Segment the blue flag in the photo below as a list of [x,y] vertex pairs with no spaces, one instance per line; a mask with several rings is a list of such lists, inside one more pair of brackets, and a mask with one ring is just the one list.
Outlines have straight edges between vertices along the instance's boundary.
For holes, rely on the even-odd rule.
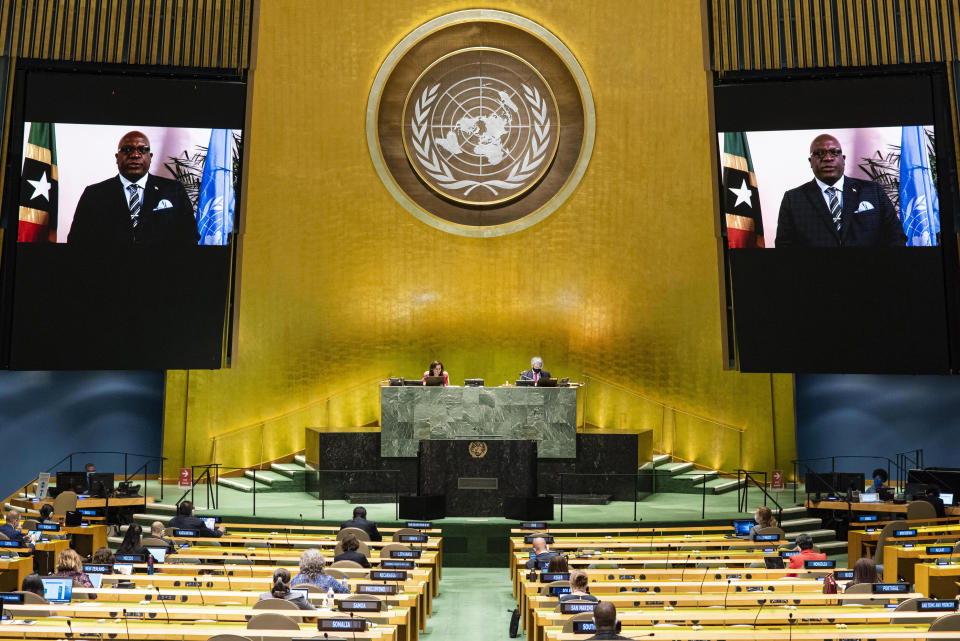
[[200,236],[199,245],[225,245],[228,241],[228,235],[232,232],[235,200],[233,177],[233,138],[232,131],[228,129],[212,129],[204,167],[197,207],[197,223]]
[[901,221],[907,240],[907,246],[935,246],[940,229],[939,222],[939,207],[938,198],[932,176],[926,144],[926,134],[923,127],[919,126],[902,127],[899,194]]

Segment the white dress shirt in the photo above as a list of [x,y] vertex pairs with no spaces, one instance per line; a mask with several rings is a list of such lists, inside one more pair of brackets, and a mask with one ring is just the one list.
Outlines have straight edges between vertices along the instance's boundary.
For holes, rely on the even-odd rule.
[[838,181],[831,185],[826,184],[818,178],[814,178],[819,188],[827,206],[827,210],[830,211],[830,194],[828,194],[826,190],[831,187],[835,187],[838,191],[836,195],[839,201],[841,212],[843,207],[843,196],[844,176],[841,176]]

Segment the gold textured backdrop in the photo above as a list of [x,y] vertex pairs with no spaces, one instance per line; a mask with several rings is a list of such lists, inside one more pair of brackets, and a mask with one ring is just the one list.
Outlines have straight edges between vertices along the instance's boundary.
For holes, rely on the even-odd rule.
[[382,59],[404,35],[427,20],[450,11],[477,7],[473,1],[363,0],[348,3],[272,0],[261,3],[255,46],[242,262],[238,277],[238,332],[231,369],[168,373],[166,395],[164,451],[170,468],[216,461],[232,466],[279,458],[303,447],[303,426],[362,426],[378,419],[376,379],[387,375],[418,376],[434,358],[442,359],[454,382],[481,376],[491,385],[514,379],[537,353],[555,376],[590,377],[584,411],[586,421],[607,430],[660,430],[654,444],[724,470],[789,468],[794,451],[792,378],[724,371],[711,157],[710,108],[700,0],[490,1],[484,6],[516,13],[540,23],[563,40],[582,64],[594,93],[598,127],[593,159],[577,191],[558,211],[530,229],[500,238],[476,239],[445,234],[418,221],[391,198],[374,171],[364,138],[364,113],[369,88]]

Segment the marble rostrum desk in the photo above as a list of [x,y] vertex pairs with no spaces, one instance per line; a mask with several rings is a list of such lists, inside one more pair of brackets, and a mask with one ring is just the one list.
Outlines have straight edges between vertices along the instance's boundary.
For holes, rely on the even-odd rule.
[[577,387],[412,387],[382,386],[381,391],[381,457],[417,457],[420,440],[449,439],[522,439],[537,441],[537,458],[576,458]]

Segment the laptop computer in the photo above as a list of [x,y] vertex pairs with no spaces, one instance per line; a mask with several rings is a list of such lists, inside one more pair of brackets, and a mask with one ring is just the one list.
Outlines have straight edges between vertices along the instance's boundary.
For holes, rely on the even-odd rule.
[[44,598],[49,602],[55,604],[69,604],[72,599],[72,594],[73,580],[70,578],[41,578],[44,590]]
[[954,493],[940,492],[939,497],[945,506],[949,506],[953,505],[954,501]]
[[100,588],[102,584],[103,578],[103,574],[97,573],[86,573],[91,583],[94,588]]
[[148,552],[152,555],[156,563],[164,563],[167,551],[167,547],[147,547]]
[[444,376],[426,376],[423,380],[424,386],[443,386],[445,382]]
[[732,521],[735,536],[748,536],[753,525],[755,525],[755,521],[751,519],[737,519]]

